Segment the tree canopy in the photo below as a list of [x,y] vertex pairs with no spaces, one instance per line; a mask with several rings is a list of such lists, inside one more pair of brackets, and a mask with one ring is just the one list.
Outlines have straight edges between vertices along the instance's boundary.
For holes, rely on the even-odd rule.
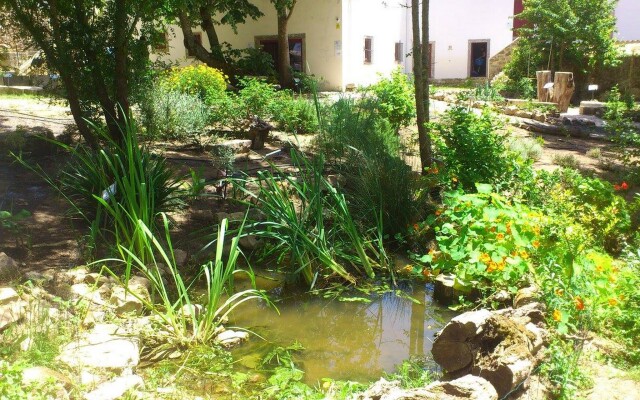
[[613,33],[615,32],[616,20],[614,12],[618,0],[525,0],[523,12],[517,18],[527,21],[517,32],[520,38],[512,59],[505,72],[512,78],[530,77],[535,75],[536,70],[545,70],[573,72],[578,78],[587,76],[603,66],[615,63],[617,55]]

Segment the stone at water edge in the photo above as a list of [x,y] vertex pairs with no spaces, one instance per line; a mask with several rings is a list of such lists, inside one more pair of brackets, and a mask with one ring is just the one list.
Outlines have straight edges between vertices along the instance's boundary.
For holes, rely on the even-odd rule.
[[387,381],[383,378],[372,385],[369,389],[362,393],[353,396],[352,400],[466,400],[498,400],[498,395],[492,385],[486,380],[476,376],[466,375],[458,379],[446,382],[437,381],[423,388],[407,389],[401,389],[399,381]]
[[84,399],[89,400],[115,400],[120,398],[130,390],[144,386],[144,381],[139,375],[128,375],[126,376],[121,376],[102,384],[91,392],[85,394]]
[[185,266],[188,259],[188,255],[186,251],[179,249],[174,249],[173,253],[176,265],[176,266],[180,267]]
[[58,360],[71,367],[81,369],[87,368],[117,370],[116,371],[137,366],[140,360],[139,353],[140,355],[139,339],[132,337],[120,336],[116,334],[118,327],[111,324],[100,324],[95,326],[93,330],[80,338],[64,346],[61,350]]
[[139,297],[149,301],[150,297],[148,290],[145,287],[137,285],[130,285],[129,289],[136,294],[135,296],[122,287],[114,287],[109,302],[115,306],[115,312],[120,315],[127,314],[141,315],[144,308],[143,301],[137,297]]
[[216,336],[215,341],[226,347],[232,347],[239,344],[244,341],[248,339],[249,335],[248,333],[243,331],[239,331],[225,330]]

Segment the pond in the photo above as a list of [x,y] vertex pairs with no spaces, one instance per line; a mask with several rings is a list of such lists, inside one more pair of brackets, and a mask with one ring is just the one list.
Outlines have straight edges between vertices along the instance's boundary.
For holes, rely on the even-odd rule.
[[[432,286],[423,284],[405,284],[400,297],[393,292],[367,298],[368,302],[356,301],[343,301],[306,294],[286,296],[277,288],[270,292],[272,300],[276,303],[279,313],[263,304],[250,303],[231,316],[231,325],[247,328],[264,339],[253,335],[248,343],[233,350],[234,358],[244,368],[254,368],[262,357],[275,346],[289,346],[297,341],[305,348],[295,356],[297,367],[305,371],[305,383],[313,385],[323,378],[364,382],[376,380],[386,372],[393,372],[396,366],[412,356],[429,359],[434,334],[443,328],[455,313],[434,303],[431,298]],[[273,287],[274,283],[257,278],[257,285],[264,287],[265,282]],[[409,296],[416,300],[411,302]]]

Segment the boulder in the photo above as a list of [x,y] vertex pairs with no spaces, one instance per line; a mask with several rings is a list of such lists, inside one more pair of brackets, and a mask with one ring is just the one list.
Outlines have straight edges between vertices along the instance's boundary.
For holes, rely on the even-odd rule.
[[17,263],[10,257],[3,252],[0,252],[0,282],[5,282],[17,278],[19,275],[19,267]]
[[534,358],[531,352],[531,339],[525,327],[500,314],[491,312],[486,309],[462,314],[448,323],[433,343],[432,351],[435,361],[451,374],[458,375],[464,373],[470,373],[488,380],[496,390],[500,398],[514,390],[528,378],[534,366]]
[[84,400],[115,400],[121,398],[129,391],[136,388],[144,386],[144,380],[139,375],[127,375],[118,377],[110,381],[103,383],[94,390],[84,395]]
[[0,287],[0,306],[8,304],[15,301],[19,300],[20,298],[18,294],[13,288],[9,287]]
[[21,320],[25,316],[26,312],[26,307],[27,303],[21,300],[12,301],[4,305],[0,305],[0,333],[9,326]]
[[116,334],[118,327],[114,325],[106,324],[95,325],[93,330],[85,334],[62,348],[58,360],[72,368],[76,368],[81,370],[86,368],[103,369],[118,371],[137,366],[139,362],[139,355],[140,351],[138,338],[123,336]]
[[486,380],[476,376],[466,375],[458,379],[444,382],[438,381],[431,384],[423,388],[409,389],[401,389],[399,381],[393,381],[389,382],[382,378],[371,386],[368,390],[353,397],[354,400],[460,400],[464,399],[471,400],[498,400],[498,395],[492,385]]
[[37,366],[25,369],[22,373],[22,384],[26,386],[34,386],[46,389],[47,394],[50,396],[54,395],[57,400],[70,399],[68,392],[72,389],[73,385],[71,380],[61,373],[46,367]]
[[248,251],[252,251],[258,248],[260,242],[259,241],[255,235],[246,235],[248,236],[244,236],[239,239],[239,245],[243,250]]
[[75,283],[70,288],[70,298],[72,301],[85,300],[89,301],[94,304],[100,305],[104,305],[105,303],[103,299],[96,286],[85,284],[87,283]]

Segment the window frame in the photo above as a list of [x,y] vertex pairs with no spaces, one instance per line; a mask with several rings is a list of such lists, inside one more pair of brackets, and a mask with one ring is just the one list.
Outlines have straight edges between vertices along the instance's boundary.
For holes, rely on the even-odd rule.
[[364,39],[364,64],[368,65],[373,64],[373,37],[369,36],[365,36]]
[[394,51],[395,55],[395,62],[398,64],[402,64],[404,60],[405,56],[404,55],[404,43],[401,41],[397,41],[399,42],[395,42],[395,47]]

